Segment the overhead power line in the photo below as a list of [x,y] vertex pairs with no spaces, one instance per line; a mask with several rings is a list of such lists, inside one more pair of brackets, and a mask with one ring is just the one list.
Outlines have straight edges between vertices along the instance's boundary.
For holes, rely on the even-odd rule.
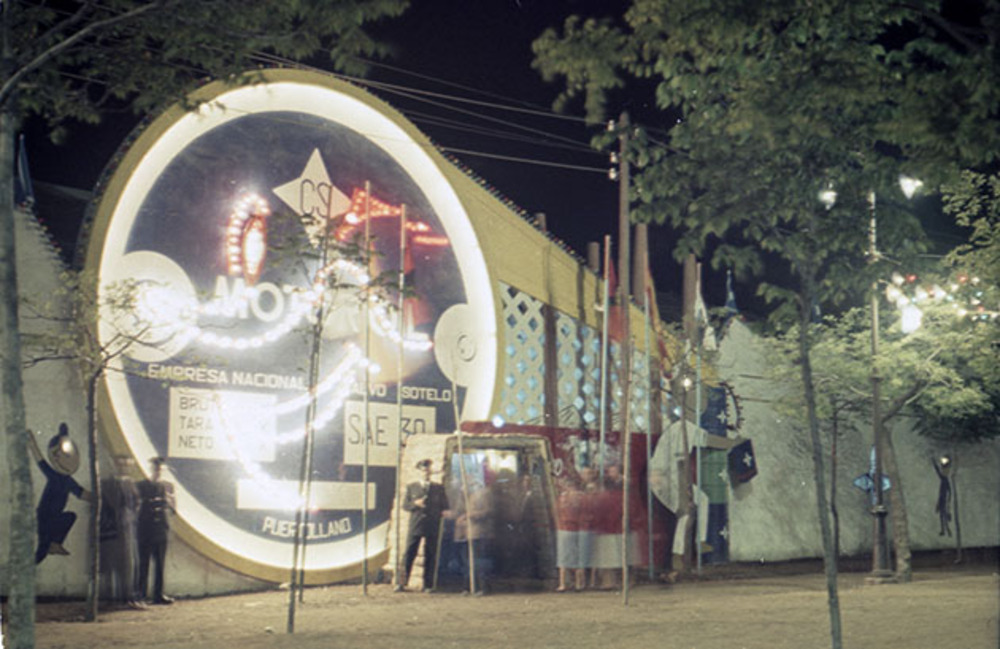
[[608,168],[589,167],[527,158],[482,152],[442,146],[440,149],[447,152],[482,157],[497,159],[515,162],[573,170],[600,173],[604,175],[608,174]]

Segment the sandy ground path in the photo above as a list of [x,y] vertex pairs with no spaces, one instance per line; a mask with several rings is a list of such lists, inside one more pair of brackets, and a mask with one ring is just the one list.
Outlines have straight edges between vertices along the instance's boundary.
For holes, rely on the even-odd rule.
[[[41,605],[36,636],[38,649],[210,649],[310,649],[369,648],[442,649],[452,647],[483,649],[565,648],[768,649],[830,648],[828,609],[823,575],[814,574],[635,586],[625,607],[620,592],[546,593],[508,593],[477,597],[446,593],[392,593],[388,585],[370,585],[366,597],[356,585],[310,589],[298,609],[295,635],[286,634],[288,594],[280,591],[183,601],[145,611],[119,610],[104,613],[97,624],[80,623],[81,603]],[[971,571],[919,571],[911,584],[866,586],[863,574],[841,574],[839,585],[845,649],[996,649],[998,645],[998,576],[994,567]]]

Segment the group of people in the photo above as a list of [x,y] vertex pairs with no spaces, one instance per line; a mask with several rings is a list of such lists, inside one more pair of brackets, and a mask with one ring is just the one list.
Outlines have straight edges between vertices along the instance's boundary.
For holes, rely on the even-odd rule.
[[409,524],[399,590],[405,590],[422,542],[424,547],[423,590],[428,593],[434,589],[439,557],[456,560],[462,575],[463,588],[477,595],[488,593],[492,579],[498,571],[513,576],[531,573],[537,560],[537,552],[531,546],[535,540],[535,524],[538,499],[529,474],[518,476],[509,470],[494,472],[485,463],[481,471],[467,472],[464,487],[459,474],[453,475],[448,487],[432,481],[432,461],[425,459],[416,464],[423,477],[407,485],[402,506],[409,514]]
[[608,465],[602,483],[597,469],[592,466],[580,468],[576,475],[567,475],[560,481],[557,514],[556,556],[558,569],[558,592],[579,591],[589,588],[610,589],[617,588],[619,575],[622,565],[622,485],[621,472],[617,465]]
[[[151,478],[135,482],[129,475],[134,471],[131,457],[116,457],[116,475],[105,483],[103,495],[101,542],[107,547],[102,554],[108,559],[105,566],[111,582],[112,597],[134,608],[144,608],[147,601],[159,605],[171,604],[174,600],[164,593],[165,562],[169,532],[169,517],[175,506],[173,485],[161,477],[165,459],[158,457],[151,459]],[[152,593],[149,588],[149,575],[151,564],[153,569]]]
[[[153,589],[148,600],[155,604],[170,604],[173,600],[164,593],[164,569],[169,527],[169,514],[175,507],[173,484],[162,479],[163,458],[153,458],[151,478],[136,482],[130,477],[133,471],[131,458],[119,457],[116,461],[116,475],[102,485],[101,543],[106,546],[102,554],[112,587],[112,595],[134,608],[145,608],[149,591],[148,576],[151,562],[154,569]],[[72,477],[80,463],[79,452],[74,442],[70,439],[67,425],[63,422],[47,447],[47,459],[43,456],[33,433],[28,431],[30,451],[47,482],[36,509],[38,543],[35,558],[37,565],[50,555],[70,555],[64,544],[76,518],[76,514],[65,510],[70,494],[90,503],[93,495]]]

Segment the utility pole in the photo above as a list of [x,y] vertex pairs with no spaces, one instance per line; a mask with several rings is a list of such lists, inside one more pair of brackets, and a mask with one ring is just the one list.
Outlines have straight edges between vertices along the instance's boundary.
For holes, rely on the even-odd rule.
[[622,560],[622,588],[623,604],[627,604],[629,592],[628,537],[630,526],[629,500],[631,463],[630,425],[631,411],[631,363],[630,300],[630,250],[629,167],[627,156],[630,124],[627,112],[622,114],[619,121],[619,299],[622,322],[620,387],[623,401],[622,408],[621,442],[623,475]]

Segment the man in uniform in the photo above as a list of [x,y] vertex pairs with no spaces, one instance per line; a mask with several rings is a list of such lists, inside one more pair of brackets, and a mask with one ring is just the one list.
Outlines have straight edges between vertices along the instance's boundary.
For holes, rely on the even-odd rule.
[[155,564],[155,571],[152,604],[170,604],[174,600],[164,594],[164,567],[169,529],[168,513],[175,508],[173,484],[162,479],[162,466],[165,462],[164,458],[152,458],[152,474],[150,479],[141,481],[138,485],[140,504],[138,528],[139,546],[139,595],[146,598],[148,591],[148,576],[150,560]]
[[435,572],[438,536],[442,512],[448,508],[448,502],[443,486],[430,481],[432,464],[430,459],[423,459],[415,465],[423,473],[422,479],[407,485],[404,501],[402,507],[410,513],[405,555],[405,568],[398,589],[405,590],[422,539],[424,542],[424,555],[423,588],[424,592],[432,592]]

